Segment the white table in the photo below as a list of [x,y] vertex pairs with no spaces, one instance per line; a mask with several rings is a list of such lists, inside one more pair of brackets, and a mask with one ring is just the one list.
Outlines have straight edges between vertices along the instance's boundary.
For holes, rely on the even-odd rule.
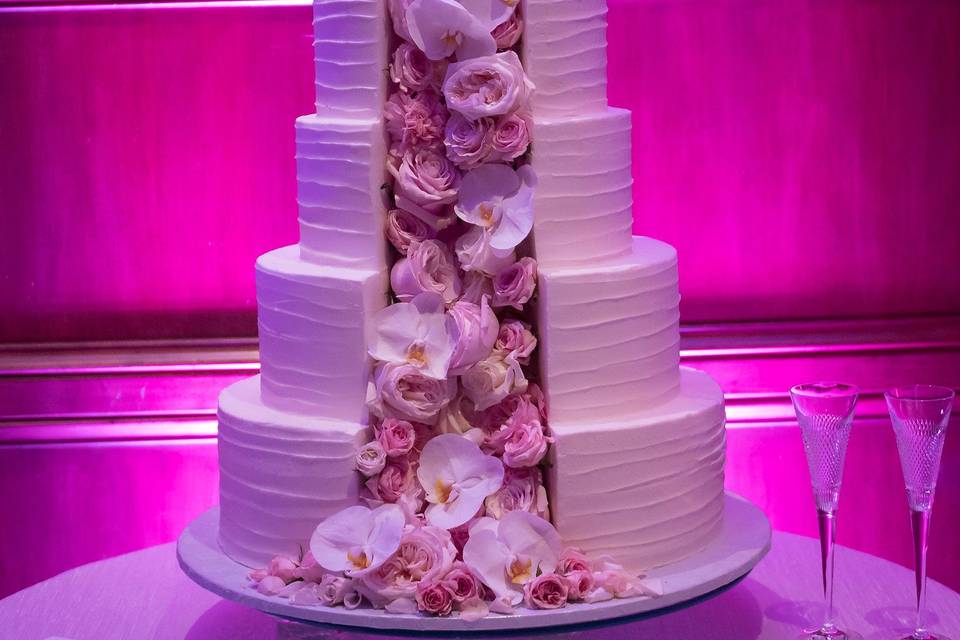
[[[336,638],[343,640],[385,638],[344,631],[329,631],[280,620],[214,596],[192,583],[177,567],[174,544],[167,544],[79,567],[0,600],[0,638],[23,640],[66,638],[73,640],[150,639],[185,640],[309,639]],[[819,550],[816,540],[775,531],[771,553],[742,582],[712,598],[664,614],[623,625],[585,630],[568,630],[545,637],[585,640],[629,640],[640,638],[715,640],[789,639],[810,623],[820,621]],[[837,549],[836,601],[841,623],[861,632],[866,640],[891,640],[908,629],[913,617],[914,588],[912,571],[884,560],[845,548]],[[927,589],[930,627],[960,639],[960,595],[932,580]]]

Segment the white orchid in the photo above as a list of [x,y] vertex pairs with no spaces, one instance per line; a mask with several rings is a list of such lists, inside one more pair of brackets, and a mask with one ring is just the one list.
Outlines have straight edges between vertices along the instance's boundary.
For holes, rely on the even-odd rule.
[[489,244],[492,249],[503,252],[511,250],[526,238],[533,226],[533,195],[537,180],[535,172],[529,164],[515,171],[506,164],[491,163],[483,165],[467,173],[463,178],[455,211],[458,217],[489,231]]
[[400,302],[386,306],[375,314],[367,339],[369,353],[375,359],[396,364],[410,364],[422,370],[424,375],[441,380],[446,379],[455,344],[449,332],[443,299],[439,295],[431,293],[423,293],[414,297],[411,302]]
[[561,551],[561,539],[554,527],[545,519],[524,511],[506,513],[500,521],[485,516],[471,526],[469,537],[463,551],[464,560],[496,595],[498,599],[511,604],[516,604],[522,599],[523,585],[543,573],[555,572]]
[[346,575],[354,577],[364,575],[380,566],[398,549],[405,521],[404,513],[397,505],[386,504],[374,510],[359,505],[346,508],[325,519],[314,531],[310,540],[310,550],[319,565],[330,571],[344,571]]
[[455,54],[460,60],[491,55],[496,52],[496,43],[490,32],[493,27],[489,26],[492,17],[499,18],[501,12],[497,13],[489,6],[481,8],[477,2],[471,2],[487,19],[481,19],[474,15],[462,4],[453,0],[414,0],[406,9],[406,18],[411,38],[415,45],[431,60],[441,60]]
[[473,518],[488,496],[496,492],[502,485],[504,473],[503,463],[497,458],[483,453],[475,442],[456,434],[440,434],[428,441],[422,450],[417,475],[418,479],[426,494],[426,498],[430,505],[424,513],[429,524],[445,529],[457,527]]
[[510,19],[519,4],[520,0],[459,0],[460,4],[464,6],[467,10],[491,31],[501,24]]

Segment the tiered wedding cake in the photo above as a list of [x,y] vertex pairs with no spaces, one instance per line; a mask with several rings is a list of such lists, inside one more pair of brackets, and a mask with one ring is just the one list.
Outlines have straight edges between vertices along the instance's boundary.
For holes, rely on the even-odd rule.
[[[536,577],[576,565],[580,554],[556,546],[578,548],[592,563],[607,555],[633,574],[683,558],[704,547],[720,528],[723,501],[724,417],[722,392],[708,376],[679,366],[677,260],[672,246],[632,235],[631,112],[606,105],[606,0],[314,0],[317,113],[296,120],[300,244],[261,255],[256,266],[262,374],[227,388],[220,397],[221,547],[231,557],[289,585],[313,563],[359,582],[374,569],[381,588],[358,589],[375,606],[415,592],[421,611],[450,612],[421,594],[427,581],[460,560],[499,598],[504,574],[517,590]],[[541,555],[516,552],[496,571],[469,563],[470,549],[489,537],[506,550],[516,527],[532,531]],[[442,564],[418,575],[404,564],[405,588],[396,582],[408,535],[430,530]],[[526,588],[527,604],[551,599]],[[345,560],[323,560],[343,548]]]

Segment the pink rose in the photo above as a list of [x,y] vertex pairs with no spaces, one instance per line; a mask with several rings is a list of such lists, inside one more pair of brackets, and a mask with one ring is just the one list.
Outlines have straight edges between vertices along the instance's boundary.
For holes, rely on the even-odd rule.
[[503,483],[499,490],[485,499],[486,514],[500,520],[506,513],[514,511],[523,511],[544,517],[548,514],[546,492],[542,483],[542,475],[539,468],[533,467],[518,469],[506,467]]
[[379,473],[383,468],[386,462],[386,454],[380,443],[374,440],[361,447],[357,452],[355,458],[355,465],[358,471],[365,477],[371,477]]
[[464,434],[474,426],[467,417],[464,411],[464,399],[462,395],[458,395],[455,399],[448,404],[441,413],[437,423],[437,427],[440,433],[447,433]]
[[444,616],[448,615],[452,612],[453,604],[453,599],[451,594],[441,582],[437,581],[426,581],[418,584],[416,591],[416,600],[418,609],[426,613],[439,616]]
[[477,272],[491,276],[508,269],[515,263],[515,251],[511,249],[506,251],[497,250],[490,246],[490,233],[478,226],[472,226],[468,231],[458,238],[455,244],[455,251],[462,269],[467,272]]
[[303,559],[300,564],[295,573],[295,577],[306,582],[319,583],[328,572],[319,565],[312,553],[308,550],[304,555]]
[[397,92],[391,95],[384,108],[385,125],[391,140],[391,150],[394,155],[401,156],[409,152],[429,148],[441,149],[448,113],[438,95],[431,91],[423,91],[413,96],[407,93]]
[[485,162],[491,151],[491,140],[493,133],[493,120],[489,118],[480,118],[472,121],[457,113],[453,113],[446,124],[444,138],[447,157],[462,169],[467,170],[472,169]]
[[562,575],[566,575],[576,571],[584,572],[590,572],[592,568],[591,563],[584,553],[579,549],[571,547],[567,547],[561,552],[556,571]]
[[581,600],[594,590],[595,586],[595,582],[593,574],[587,570],[576,570],[568,573],[564,577],[568,587],[568,600],[571,601]]
[[414,45],[405,42],[400,44],[394,52],[390,66],[390,75],[393,82],[399,85],[401,91],[410,92],[418,92],[430,89],[439,90],[446,71],[446,61],[434,62],[428,59],[426,55]]
[[482,592],[481,582],[468,566],[463,561],[457,561],[447,573],[444,577],[441,583],[451,595],[454,601],[458,603],[466,602],[480,597]]
[[454,338],[455,345],[449,368],[450,375],[459,375],[468,368],[489,355],[497,339],[499,328],[497,319],[485,296],[479,305],[461,300],[455,303],[446,313],[448,334]]
[[[403,157],[399,166],[395,171],[395,194],[398,207],[416,212],[419,208],[425,212],[437,215],[442,214],[445,206],[456,202],[461,179],[460,173],[452,162],[441,152],[431,148],[425,148],[408,151]],[[388,163],[388,169],[395,170]]]
[[343,603],[345,595],[351,587],[351,580],[345,577],[329,574],[324,576],[316,590],[317,596],[322,605],[329,606],[334,606]]
[[409,31],[406,16],[406,10],[414,0],[388,0],[389,10],[393,27],[396,34],[403,39],[408,41],[412,41]]
[[281,579],[286,584],[288,584],[296,579],[296,573],[298,566],[291,558],[284,556],[275,556],[270,562],[267,568],[268,575],[275,576]]
[[413,599],[415,595],[418,583],[422,581],[437,581],[448,572],[456,557],[457,551],[447,531],[431,526],[409,527],[404,533],[397,551],[379,568],[354,581],[361,593],[377,607],[401,598]]
[[434,232],[427,224],[411,213],[398,209],[393,209],[387,215],[385,227],[385,234],[388,239],[401,255],[406,256],[411,244],[415,242],[419,243],[434,237]]
[[527,77],[516,53],[513,50],[488,56],[467,59],[449,66],[443,88],[448,108],[459,113],[472,120],[484,117],[507,114],[526,107],[533,85]]
[[466,271],[463,278],[463,290],[461,299],[475,304],[479,304],[485,295],[492,299],[493,293],[493,285],[490,277],[479,271]]
[[395,458],[407,455],[414,447],[416,435],[413,425],[407,421],[386,417],[377,429],[377,440],[383,448],[387,457]]
[[498,117],[490,141],[491,152],[489,156],[489,161],[500,161],[509,162],[519,157],[525,153],[530,143],[530,124],[528,120],[516,114]]
[[537,263],[532,257],[523,257],[511,266],[498,273],[494,279],[494,290],[493,307],[500,307],[509,306],[521,311],[524,304],[530,300],[536,287],[537,275]]
[[430,424],[436,423],[438,413],[456,396],[457,384],[455,379],[437,380],[423,375],[419,368],[409,364],[382,363],[376,368],[371,387],[368,394],[368,405],[372,413],[380,418],[393,417],[409,421]]
[[377,496],[386,503],[396,503],[401,497],[409,492],[414,481],[414,477],[409,465],[405,462],[389,461],[379,475],[377,485]]
[[503,452],[503,463],[510,467],[532,467],[538,464],[546,454],[550,439],[544,433],[543,427],[538,420],[529,421],[511,420],[501,429],[508,434],[504,441]]
[[526,389],[527,381],[518,363],[514,360],[491,356],[470,367],[461,377],[461,383],[465,394],[474,404],[476,410],[481,411],[498,403],[509,395],[516,393],[521,393]]
[[454,258],[449,249],[440,241],[432,239],[417,243],[411,243],[407,257],[395,263],[391,272],[391,286],[399,301],[408,302],[420,293],[429,292],[439,294],[448,305],[460,296],[462,284]]
[[524,601],[528,607],[542,609],[554,609],[564,607],[567,602],[569,590],[564,578],[556,574],[543,574],[524,584]]
[[523,29],[523,21],[519,14],[519,12],[515,10],[511,15],[509,19],[494,28],[491,34],[495,40],[498,49],[508,49],[514,46],[519,40],[522,35]]
[[529,324],[519,320],[506,320],[500,324],[498,336],[493,350],[504,357],[511,355],[522,365],[529,364],[531,356],[537,345],[537,338],[533,334]]

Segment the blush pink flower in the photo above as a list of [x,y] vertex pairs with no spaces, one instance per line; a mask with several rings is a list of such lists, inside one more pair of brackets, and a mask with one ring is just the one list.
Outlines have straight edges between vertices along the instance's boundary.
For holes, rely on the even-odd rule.
[[455,112],[446,122],[444,137],[447,157],[463,170],[469,170],[475,168],[486,161],[492,150],[492,139],[494,132],[494,124],[491,118],[481,118],[474,120],[470,120]]
[[449,615],[452,611],[454,602],[452,596],[445,586],[440,581],[425,581],[418,584],[416,592],[416,600],[418,610],[432,615],[441,616]]
[[378,441],[371,441],[362,446],[357,452],[355,459],[355,465],[358,471],[365,477],[371,477],[377,475],[383,468],[386,463],[386,453]]
[[275,556],[270,562],[267,568],[268,575],[276,576],[282,580],[286,584],[288,584],[296,579],[296,573],[298,565],[293,559],[285,556]]
[[528,607],[539,609],[555,609],[564,607],[567,603],[569,588],[565,578],[553,573],[541,575],[524,585],[524,600]]
[[406,18],[411,40],[432,60],[441,60],[455,54],[460,59],[487,56],[495,52],[496,46],[490,31],[492,27],[470,12],[462,3],[455,0],[413,0],[406,11]]
[[542,483],[542,475],[540,469],[536,467],[518,468],[505,467],[504,481],[500,489],[485,500],[486,514],[499,520],[507,513],[515,511],[524,511],[545,518],[549,517],[547,494]]
[[430,525],[406,528],[396,551],[380,568],[367,574],[355,582],[357,587],[375,606],[381,606],[399,599],[411,599],[415,597],[417,586],[420,582],[438,580],[450,569],[456,557],[457,552],[447,531]]
[[479,305],[461,300],[452,305],[446,314],[447,320],[447,332],[453,340],[454,346],[449,369],[450,375],[458,375],[491,353],[499,332],[499,325],[496,316],[490,307],[487,298],[483,297]]
[[379,475],[377,485],[377,496],[386,503],[396,503],[400,498],[408,493],[413,483],[413,475],[409,465],[404,461],[389,461]]
[[267,575],[258,582],[256,586],[258,592],[264,595],[272,596],[280,594],[286,585],[282,579],[277,576]]
[[481,597],[483,589],[481,581],[463,561],[456,561],[441,581],[443,585],[451,595],[454,601],[458,603],[467,602]]
[[523,257],[513,265],[499,272],[495,277],[493,282],[494,290],[493,306],[498,307],[504,307],[508,306],[521,311],[524,304],[531,299],[535,290],[537,281],[537,265],[536,260],[530,257]]
[[476,410],[481,411],[495,405],[511,394],[521,393],[526,389],[527,381],[517,361],[511,358],[505,359],[492,355],[471,366],[461,377],[461,383],[464,393],[473,403]]
[[430,89],[437,91],[439,90],[446,72],[446,61],[432,61],[421,51],[416,47],[406,42],[400,44],[394,52],[390,66],[390,72],[391,80],[399,86],[402,92],[418,92]]
[[323,577],[316,590],[317,597],[321,604],[327,606],[334,606],[343,603],[345,596],[351,588],[351,581],[344,577],[328,574]]
[[511,51],[465,60],[449,65],[443,87],[447,107],[472,120],[484,117],[508,114],[526,108],[534,86],[527,77],[517,54]]
[[503,461],[506,466],[515,468],[532,467],[538,464],[544,457],[551,439],[545,434],[542,426],[538,420],[529,421],[512,419],[501,429],[505,434],[503,449]]
[[571,547],[567,547],[561,552],[557,568],[557,572],[563,576],[576,571],[589,572],[593,569],[591,563],[584,553],[579,549]]
[[431,293],[439,295],[445,303],[450,304],[460,297],[462,284],[454,257],[448,248],[438,240],[427,240],[422,242],[411,244],[408,256],[395,263],[391,271],[391,286],[395,295],[403,302],[411,301],[417,296],[423,293]]
[[444,133],[448,113],[438,95],[432,91],[426,90],[413,95],[402,92],[396,92],[389,98],[384,108],[385,125],[391,140],[391,150],[393,154],[401,157],[408,152],[429,148],[442,149]]
[[490,152],[488,156],[489,161],[496,161],[509,162],[523,155],[529,146],[531,138],[529,120],[517,114],[511,114],[498,118],[490,138]]
[[[516,257],[514,249],[498,250],[493,248],[490,243],[491,234],[488,230],[478,226],[472,226],[468,231],[457,238],[455,245],[455,252],[462,268],[467,274],[474,273],[490,277],[508,268],[515,263]],[[492,294],[493,288],[493,279],[479,281],[480,286],[489,288]]]
[[533,226],[533,195],[537,182],[537,177],[531,165],[525,165],[516,170],[505,164],[490,163],[479,166],[465,175],[459,190],[459,197],[455,210],[456,216],[489,232],[489,246],[501,253],[515,247],[526,238]]
[[457,201],[461,179],[460,173],[456,167],[443,152],[432,148],[422,148],[409,150],[403,157],[398,168],[394,169],[390,163],[387,167],[395,177],[395,195],[398,207],[411,212],[430,224],[432,213],[435,221],[438,214],[442,214],[445,207]]
[[585,570],[576,570],[568,573],[563,577],[567,584],[568,588],[568,601],[577,601],[585,598],[595,589],[595,580],[592,572]]
[[402,256],[407,256],[410,244],[422,242],[435,236],[434,230],[414,214],[400,209],[393,209],[387,215],[385,226],[385,235],[390,242]]
[[295,577],[309,583],[319,583],[325,575],[329,573],[318,564],[311,551],[307,550],[295,573]]
[[416,435],[414,427],[410,422],[393,418],[385,418],[377,428],[377,440],[383,448],[387,456],[392,458],[405,456],[410,453],[414,446]]
[[389,12],[394,30],[397,35],[408,42],[412,41],[410,36],[409,29],[407,22],[406,12],[413,0],[388,0]]
[[514,46],[520,39],[522,35],[524,24],[519,12],[514,11],[506,21],[496,26],[491,33],[492,36],[498,49],[508,49]]
[[368,388],[368,407],[375,416],[383,418],[391,417],[426,424],[434,424],[440,411],[456,396],[457,384],[455,379],[440,380],[427,376],[418,368],[408,364],[381,363],[376,369],[372,381]]
[[504,357],[511,356],[522,365],[529,365],[531,356],[537,345],[537,337],[532,333],[530,325],[520,320],[510,319],[500,323],[498,335],[493,350]]
[[[476,304],[480,303],[484,296],[492,299],[493,290],[492,278],[480,271],[471,270],[467,270],[463,277],[463,288],[461,298],[462,300]],[[510,257],[511,263],[514,258]]]

